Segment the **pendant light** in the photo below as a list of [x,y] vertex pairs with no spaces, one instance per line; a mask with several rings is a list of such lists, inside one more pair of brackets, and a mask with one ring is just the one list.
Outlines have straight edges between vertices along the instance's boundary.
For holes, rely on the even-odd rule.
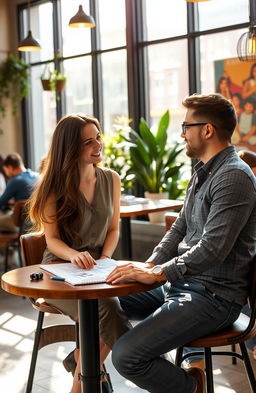
[[250,13],[250,17],[249,32],[242,34],[238,41],[237,46],[237,54],[240,61],[255,61],[256,59],[256,7],[255,0],[251,1],[250,2],[250,8],[249,6]]
[[77,13],[70,19],[69,24],[70,27],[88,27],[92,28],[96,26],[95,23],[94,19],[91,15],[87,15],[84,11],[81,4],[80,6],[79,4],[79,9]]
[[30,27],[30,0],[28,2],[28,33],[27,37],[22,40],[19,44],[17,49],[20,51],[36,51],[41,50],[41,47],[39,43],[32,35],[32,33]]

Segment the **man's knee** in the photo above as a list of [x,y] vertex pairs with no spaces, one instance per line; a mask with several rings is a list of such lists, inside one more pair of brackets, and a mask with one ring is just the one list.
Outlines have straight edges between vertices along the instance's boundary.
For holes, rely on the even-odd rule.
[[125,341],[123,344],[121,339],[119,339],[115,344],[112,349],[112,361],[114,366],[119,373],[123,376],[128,376],[131,372],[133,368],[132,363],[129,358],[127,351],[127,346],[125,345]]

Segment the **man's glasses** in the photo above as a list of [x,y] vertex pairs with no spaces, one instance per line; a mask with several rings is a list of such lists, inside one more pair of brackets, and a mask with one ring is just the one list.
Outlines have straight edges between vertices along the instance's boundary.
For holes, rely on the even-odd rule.
[[209,123],[207,122],[200,122],[198,123],[183,123],[181,124],[182,130],[183,135],[185,135],[187,131],[188,126],[189,127],[196,126],[205,125]]

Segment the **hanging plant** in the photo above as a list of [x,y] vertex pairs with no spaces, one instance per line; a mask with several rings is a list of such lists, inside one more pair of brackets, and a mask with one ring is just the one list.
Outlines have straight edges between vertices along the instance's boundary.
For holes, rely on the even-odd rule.
[[[12,114],[17,116],[18,110],[18,104],[20,103],[21,99],[27,97],[29,92],[29,65],[25,63],[23,59],[13,54],[9,54],[4,62],[0,63],[0,117],[3,118],[6,116],[7,101],[11,99],[12,109]],[[0,129],[0,133],[4,132]]]
[[63,90],[65,86],[66,78],[61,72],[56,69],[54,71],[50,71],[50,70],[46,68],[41,76],[41,81],[43,89],[47,91],[54,91],[59,92]]

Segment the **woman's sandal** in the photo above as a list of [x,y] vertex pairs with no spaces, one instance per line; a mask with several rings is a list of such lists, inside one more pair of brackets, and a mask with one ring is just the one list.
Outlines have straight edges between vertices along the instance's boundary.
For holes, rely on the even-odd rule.
[[[100,374],[102,386],[102,393],[111,393],[113,392],[113,388],[109,373],[107,373],[104,363],[103,365],[103,370]],[[74,377],[75,370],[77,365],[76,363],[74,355],[74,349],[72,352],[67,355],[67,357],[62,361],[63,365],[67,372],[71,372]]]

